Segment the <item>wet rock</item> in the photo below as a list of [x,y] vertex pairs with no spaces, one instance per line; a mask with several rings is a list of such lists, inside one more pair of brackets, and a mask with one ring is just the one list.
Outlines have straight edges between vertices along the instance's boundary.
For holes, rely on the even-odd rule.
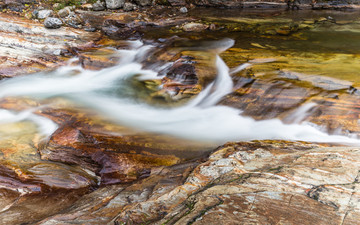
[[44,22],[44,26],[49,29],[57,29],[61,27],[63,23],[62,22],[60,19],[53,17],[47,17]]
[[102,27],[102,31],[108,36],[111,38],[116,39],[126,39],[130,37],[135,36],[138,34],[138,30],[133,26],[129,26],[129,24],[126,24],[116,20],[106,20],[103,25]]
[[59,49],[66,50],[70,44],[70,46],[77,46],[85,43],[99,35],[95,33],[91,34],[83,31],[75,31],[70,28],[62,28],[55,31],[51,29],[46,29],[43,24],[37,23],[33,21],[18,17],[14,15],[10,17],[5,14],[0,14],[0,39],[2,44],[0,47],[0,73],[4,76],[10,77],[15,75],[32,73],[56,67],[62,64],[62,59],[59,58],[53,55],[53,52]]
[[186,5],[186,1],[184,0],[168,0],[168,3],[172,6],[185,6]]
[[135,0],[135,2],[137,5],[144,6],[148,6],[152,4],[151,0]]
[[101,11],[105,10],[105,6],[104,2],[98,1],[92,5],[92,10],[95,11]]
[[200,1],[196,1],[193,3],[200,6],[213,7],[222,7],[235,8],[239,8],[243,6],[243,2],[245,1],[239,0],[204,0]]
[[59,17],[64,18],[70,15],[71,11],[72,12],[70,7],[66,7],[63,9],[59,10],[58,15]]
[[[334,193],[323,191],[319,194],[320,198],[316,200],[308,197],[310,184],[303,179],[306,175],[291,176],[291,171],[283,173],[288,168],[297,168],[300,164],[290,162],[297,158],[320,157],[339,151],[343,154],[349,150],[345,149],[313,149],[316,145],[286,142],[268,143],[251,142],[225,145],[210,156],[209,160],[194,168],[194,164],[185,164],[152,171],[152,176],[126,188],[113,186],[102,188],[86,196],[67,212],[59,214],[42,221],[40,225],[49,222],[63,223],[80,221],[95,225],[99,221],[106,222],[117,216],[116,223],[140,223],[144,222],[144,213],[148,215],[145,221],[160,224],[167,222],[173,224],[200,223],[211,223],[221,220],[227,223],[238,222],[240,217],[243,222],[254,221],[261,223],[265,221],[271,221],[275,223],[281,218],[289,223],[300,223],[309,224],[315,221],[323,224],[333,221],[340,221],[346,211],[322,203],[332,200]],[[356,164],[352,163],[346,170],[358,172]],[[339,194],[344,190],[338,187],[331,190]],[[356,188],[344,195],[345,199],[353,192],[358,193]],[[348,201],[340,201],[339,203],[345,209]],[[350,214],[356,215],[358,209],[351,209]],[[315,173],[321,172],[324,167],[320,167]],[[326,166],[328,169],[336,161]],[[353,152],[351,158],[358,153]],[[291,201],[291,205],[283,203]],[[255,204],[257,207],[249,207]],[[77,215],[75,221],[73,215]],[[348,219],[357,218],[353,216]],[[316,154],[317,152],[326,154]],[[292,217],[289,212],[294,214]]]
[[169,70],[165,76],[173,80],[180,82],[184,84],[197,84],[198,80],[198,78],[196,74],[195,65],[194,67],[195,62],[190,60],[188,60],[184,57],[176,61]]
[[136,9],[137,8],[135,4],[126,2],[124,5],[123,10],[127,12],[128,11],[132,11]]
[[51,10],[40,10],[39,12],[38,10],[37,17],[39,19],[44,19],[49,17],[53,15],[53,11]]
[[117,9],[122,8],[125,2],[125,0],[108,0],[104,1],[106,2],[106,7],[109,9]]
[[208,27],[209,26],[204,24],[198,23],[188,23],[183,26],[183,30],[189,32],[200,32],[206,30]]
[[[131,208],[142,202],[149,201],[157,201],[157,199],[167,195],[172,196],[171,193],[175,187],[183,183],[189,173],[199,162],[194,162],[158,169],[151,172],[152,176],[140,182],[134,184],[127,187],[116,185],[109,186],[101,188],[78,201],[70,210],[43,220],[38,224],[59,223],[79,222],[89,224],[96,224],[100,221],[107,223],[115,218],[124,210],[130,206]],[[119,217],[115,223],[122,223],[123,221],[127,221],[125,217]],[[162,211],[161,213],[155,213],[153,216],[160,218],[164,215]],[[76,218],[73,217],[77,214]],[[97,210],[93,210],[95,207]],[[143,221],[138,222],[142,223]]]
[[[320,92],[313,90],[308,90],[305,88],[293,85],[291,82],[262,80],[252,80],[248,81],[247,78],[241,78],[236,81],[239,85],[244,85],[244,86],[236,90],[235,93],[228,95],[222,102],[222,104],[229,105],[244,110],[244,114],[257,119],[267,119],[279,117],[284,113],[286,113],[293,109],[298,107],[311,96]],[[256,97],[261,96],[263,97]]]

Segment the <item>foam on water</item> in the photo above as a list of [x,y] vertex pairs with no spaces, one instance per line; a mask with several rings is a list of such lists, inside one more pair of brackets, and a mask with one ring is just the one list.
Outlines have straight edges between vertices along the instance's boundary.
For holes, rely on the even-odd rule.
[[[298,140],[317,142],[332,142],[353,144],[360,145],[360,140],[338,135],[329,135],[308,124],[285,124],[277,119],[258,121],[241,115],[241,111],[230,107],[216,105],[222,97],[232,92],[233,84],[229,73],[235,73],[248,67],[255,63],[266,63],[266,60],[255,61],[244,64],[230,71],[222,59],[217,55],[216,62],[218,77],[202,91],[197,97],[180,107],[167,109],[154,107],[128,98],[114,97],[103,90],[111,90],[124,84],[127,79],[140,74],[142,79],[151,78],[156,78],[158,74],[156,71],[142,69],[141,62],[153,46],[145,46],[135,42],[133,50],[122,50],[118,53],[128,59],[120,61],[118,66],[97,71],[90,71],[71,66],[63,67],[49,74],[39,74],[9,79],[0,83],[0,98],[10,96],[25,96],[37,98],[47,98],[55,96],[62,96],[96,110],[121,124],[147,131],[168,134],[188,139],[208,141],[219,143],[230,141],[237,141],[269,139]],[[42,117],[31,115],[25,118],[22,111],[21,113],[4,115],[9,112],[3,111],[5,121],[11,121],[13,117],[20,119],[29,119],[37,123],[43,132],[48,134],[54,130]],[[211,44],[214,54],[218,54],[230,47],[234,42],[229,39]],[[311,105],[300,109],[294,116],[299,118]],[[291,120],[297,121],[296,117]]]

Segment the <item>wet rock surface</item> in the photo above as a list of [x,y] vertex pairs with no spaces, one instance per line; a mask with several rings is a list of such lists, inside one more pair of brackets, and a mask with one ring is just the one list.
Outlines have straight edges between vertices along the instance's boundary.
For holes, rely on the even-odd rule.
[[1,26],[0,30],[2,43],[0,47],[1,51],[0,56],[1,60],[0,71],[1,76],[6,77],[10,77],[16,75],[36,72],[47,68],[48,69],[59,66],[65,60],[59,56],[59,53],[64,52],[68,52],[68,48],[72,46],[78,46],[83,45],[97,38],[99,34],[93,33],[87,33],[83,31],[77,31],[65,28],[54,30],[44,28],[42,24],[36,23],[26,19],[14,16],[10,16],[5,14],[0,14],[0,20]]
[[359,213],[357,194],[359,190],[357,183],[359,167],[358,161],[359,155],[359,150],[355,148],[345,148],[341,147],[325,148],[314,144],[283,142],[244,142],[226,144],[213,153],[206,162],[198,162],[183,164],[152,171],[150,177],[129,186],[110,186],[99,189],[90,194],[85,196],[70,208],[62,213],[43,220],[38,224],[67,224],[71,222],[94,224],[100,222],[130,223],[179,224],[193,223],[197,224],[223,222],[227,224],[242,222],[247,223],[274,223],[278,222],[312,224],[315,220],[316,224],[339,224],[343,221],[348,224],[356,223]]
[[[360,188],[359,181],[360,149],[356,147],[330,147],[324,144],[280,141],[260,141],[229,143],[216,149],[212,144],[194,143],[162,135],[136,131],[116,125],[59,99],[51,99],[51,105],[35,110],[36,114],[44,116],[56,122],[58,129],[45,141],[36,132],[36,127],[27,121],[22,121],[12,125],[1,125],[0,134],[4,136],[16,133],[16,138],[0,139],[0,224],[144,224],[216,224],[220,221],[225,224],[251,223],[260,224],[356,224],[360,218]],[[248,46],[242,49],[236,46],[221,55],[233,69],[234,92],[225,97],[221,103],[243,110],[243,114],[258,119],[279,118],[288,123],[311,122],[325,127],[329,132],[355,135],[359,133],[359,101],[358,90],[353,82],[314,75],[308,71],[292,71],[299,65],[291,61],[292,57],[301,63],[308,62],[303,58],[314,57],[309,52],[304,56],[296,52],[296,57],[284,51],[276,52],[278,47],[251,39]],[[182,33],[182,26],[194,19],[181,17],[164,21],[160,17],[143,18],[136,21],[140,14],[107,13],[97,12],[86,17],[84,12],[77,12],[87,25],[100,29],[110,37],[117,39],[142,36],[138,31],[164,26],[175,26],[174,32],[187,38],[177,37],[149,42],[157,48],[144,61],[144,68],[170,61],[170,65],[160,72],[164,77],[160,80],[145,80],[137,83],[152,99],[161,99],[168,103],[191,99],[212,81],[217,73],[214,65],[218,47],[196,42],[199,38],[191,32]],[[35,24],[28,24],[28,20],[11,20],[1,13],[2,41],[0,49],[5,49],[0,68],[4,77],[56,67],[66,54],[79,57],[74,63],[86,69],[96,70],[116,65],[119,59],[113,46],[123,50],[129,48],[123,42],[104,38],[95,44],[87,41],[97,39],[98,34],[63,28],[53,32]],[[319,28],[315,26],[342,26],[347,23],[326,18],[319,20],[304,20],[293,26],[287,19],[278,26],[268,25],[274,21],[261,23],[253,19],[236,21],[237,27],[233,27],[235,19],[225,26],[213,20],[199,23],[202,27],[201,32],[211,38],[213,30],[226,28],[231,34],[244,32],[257,26],[256,34],[267,34],[284,42],[298,38],[299,31]],[[16,110],[31,108],[44,104],[35,100],[10,98],[0,101],[1,107]],[[202,1],[204,5],[235,7],[240,1]],[[345,59],[357,56],[342,53],[324,57],[333,60],[337,57]],[[237,65],[250,62],[250,67],[234,72]],[[276,60],[266,60],[268,48],[277,54],[270,55]],[[321,67],[314,63],[312,70],[321,72]],[[21,45],[17,45],[8,40],[22,40]],[[181,1],[168,1],[173,5],[182,5]],[[28,62],[23,71],[16,66]],[[138,5],[147,5],[149,1],[138,1]],[[262,49],[260,57],[254,49]],[[95,49],[100,44],[104,49]],[[32,61],[40,55],[37,62]]]

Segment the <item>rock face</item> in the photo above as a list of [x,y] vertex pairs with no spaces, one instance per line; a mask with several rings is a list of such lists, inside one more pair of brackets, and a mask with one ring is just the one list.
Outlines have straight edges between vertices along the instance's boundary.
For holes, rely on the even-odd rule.
[[9,16],[0,12],[0,39],[2,44],[0,47],[0,73],[2,77],[9,77],[21,74],[33,73],[45,69],[49,69],[59,65],[63,60],[58,57],[59,52],[60,54],[68,52],[68,47],[84,45],[98,36],[96,33],[89,33],[64,27],[56,30],[46,29],[42,24],[33,22],[33,21],[18,17],[14,15]]
[[122,8],[125,2],[125,0],[106,0],[106,7],[109,9],[117,9]]
[[320,147],[312,144],[284,142],[268,142],[253,142],[231,143],[223,146],[213,153],[206,162],[191,163],[174,166],[152,171],[150,177],[126,187],[120,186],[113,186],[101,188],[90,194],[85,196],[72,207],[59,214],[44,220],[38,224],[66,224],[70,222],[92,224],[96,224],[100,221],[106,224],[110,222],[136,224],[140,223],[167,224],[213,224],[221,221],[225,224],[250,223],[262,224],[266,223],[311,224],[356,224],[360,216],[359,199],[360,186],[358,182],[359,174],[360,149],[339,147],[331,148]]

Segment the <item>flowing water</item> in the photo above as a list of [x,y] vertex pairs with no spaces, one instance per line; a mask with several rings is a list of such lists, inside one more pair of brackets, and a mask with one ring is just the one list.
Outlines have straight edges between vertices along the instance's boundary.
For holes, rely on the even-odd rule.
[[[208,142],[220,144],[229,141],[238,141],[272,139],[355,144],[360,144],[360,140],[339,135],[330,135],[320,130],[314,125],[303,123],[285,124],[278,119],[265,120],[257,121],[249,117],[243,116],[240,110],[228,106],[216,105],[222,98],[233,91],[233,82],[230,74],[239,72],[252,65],[270,62],[273,60],[253,60],[230,69],[219,55],[234,45],[235,41],[231,39],[225,39],[211,43],[209,50],[215,56],[217,76],[215,80],[209,84],[194,98],[180,106],[164,108],[139,101],[136,97],[137,90],[127,84],[132,80],[147,80],[162,79],[158,70],[143,69],[142,63],[154,46],[144,44],[139,41],[129,42],[130,50],[117,50],[116,54],[119,60],[116,66],[95,71],[84,69],[80,66],[69,65],[48,73],[41,73],[4,80],[0,83],[0,98],[32,98],[42,102],[56,98],[66,99],[76,105],[93,110],[119,124],[140,130],[173,136],[184,139]],[[23,111],[15,111],[1,110],[1,123],[13,123],[26,120],[31,121],[37,125],[40,133],[46,136],[51,135],[56,129],[56,125],[50,120],[32,113],[42,107],[50,107],[47,105],[34,107]],[[299,122],[309,108],[306,104],[293,115],[292,121]],[[160,67],[165,68],[172,64],[164,64]]]

